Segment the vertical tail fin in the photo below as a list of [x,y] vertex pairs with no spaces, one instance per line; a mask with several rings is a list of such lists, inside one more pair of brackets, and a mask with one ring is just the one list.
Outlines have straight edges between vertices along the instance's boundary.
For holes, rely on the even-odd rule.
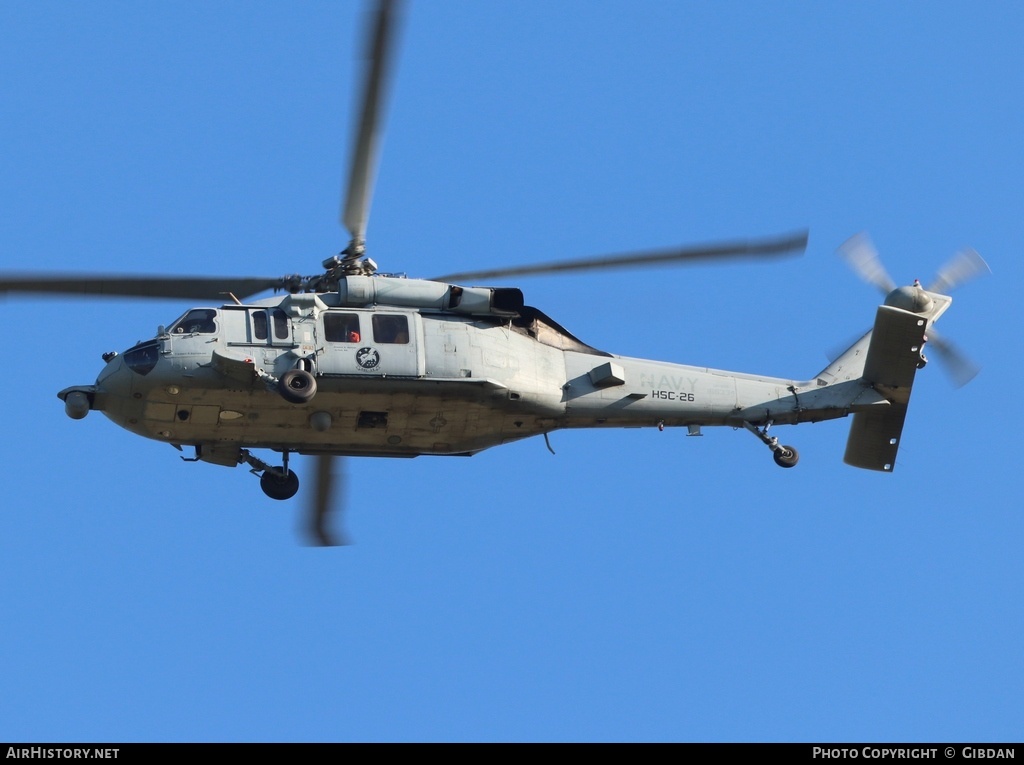
[[874,326],[869,336],[862,374],[862,380],[883,396],[884,400],[854,414],[844,459],[847,464],[861,468],[889,472],[893,470],[916,372],[925,362],[922,351],[930,316],[882,304],[878,309]]

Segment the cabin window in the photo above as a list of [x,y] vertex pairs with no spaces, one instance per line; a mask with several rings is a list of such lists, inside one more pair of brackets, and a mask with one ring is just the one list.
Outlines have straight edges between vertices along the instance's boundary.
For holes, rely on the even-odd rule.
[[404,315],[374,315],[372,319],[374,341],[380,343],[403,344],[409,343],[408,317]]
[[271,310],[271,314],[273,321],[275,339],[284,340],[288,339],[289,331],[289,323],[287,314],[281,308],[275,308]]
[[361,341],[359,318],[358,314],[329,311],[323,314],[326,342],[348,342],[355,343]]
[[213,309],[192,309],[170,329],[171,334],[212,334],[216,332],[215,318],[218,312]]
[[266,340],[268,337],[268,321],[266,311],[256,311],[252,313],[253,331],[255,340]]
[[[287,340],[289,335],[289,322],[287,314],[279,308],[270,309],[251,312],[254,340],[267,341],[269,334],[269,322],[273,321],[274,338],[278,340]],[[268,312],[270,317],[268,320]]]

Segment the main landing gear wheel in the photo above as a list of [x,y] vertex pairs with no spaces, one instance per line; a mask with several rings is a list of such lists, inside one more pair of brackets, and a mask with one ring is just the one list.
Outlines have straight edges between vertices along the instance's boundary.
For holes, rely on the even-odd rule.
[[317,384],[313,375],[308,371],[301,369],[291,369],[284,373],[279,380],[278,389],[281,395],[288,401],[295,404],[304,404],[310,402],[317,392]]
[[774,462],[778,465],[785,468],[790,468],[795,466],[799,459],[798,453],[793,447],[787,446],[781,446],[773,451]]
[[264,493],[273,500],[286,500],[292,498],[297,492],[299,488],[299,479],[295,472],[289,469],[285,474],[275,470],[265,470],[260,479],[260,486]]

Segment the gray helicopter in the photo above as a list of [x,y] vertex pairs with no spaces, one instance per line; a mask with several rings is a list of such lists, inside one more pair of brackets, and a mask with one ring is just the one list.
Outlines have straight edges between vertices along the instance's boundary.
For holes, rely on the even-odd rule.
[[[961,251],[930,286],[895,286],[866,235],[857,235],[839,249],[854,268],[886,295],[871,329],[811,378],[795,380],[612,355],[586,344],[539,309],[527,305],[518,288],[469,286],[510,277],[736,258],[770,258],[801,253],[807,246],[807,232],[753,240],[414,279],[380,272],[366,252],[365,238],[385,99],[400,7],[396,0],[380,0],[370,22],[368,62],[341,221],[352,238],[346,249],[325,261],[320,275],[267,278],[153,277],[0,273],[0,294],[35,293],[187,299],[205,302],[122,353],[107,353],[95,384],[69,386],[58,393],[68,416],[77,420],[96,410],[130,432],[194,452],[186,460],[229,466],[248,465],[268,497],[283,501],[296,495],[300,481],[288,462],[295,453],[316,458],[316,490],[310,507],[309,532],[316,545],[341,543],[329,526],[335,460],[349,456],[471,455],[491,447],[568,428],[669,427],[699,434],[705,425],[747,429],[767,447],[780,467],[796,466],[798,451],[769,433],[772,427],[853,416],[844,462],[868,470],[893,471],[916,371],[925,365],[925,342],[950,363],[958,383],[967,382],[977,370],[931,327],[951,305],[950,288],[989,269],[974,251]],[[262,449],[281,454],[280,464],[270,464],[254,452]]]

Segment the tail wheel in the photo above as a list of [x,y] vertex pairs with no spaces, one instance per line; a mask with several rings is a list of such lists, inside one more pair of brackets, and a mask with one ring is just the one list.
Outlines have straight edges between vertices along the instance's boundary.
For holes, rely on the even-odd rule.
[[264,493],[273,500],[286,500],[292,498],[297,492],[299,488],[299,479],[295,472],[290,470],[285,473],[265,470],[260,479],[260,486]]
[[284,373],[280,379],[278,389],[283,398],[291,403],[302,404],[308,403],[315,395],[317,391],[317,382],[311,373],[302,369],[293,369]]
[[796,465],[799,459],[798,453],[793,447],[787,446],[782,446],[773,451],[774,459],[777,465],[786,468],[790,468]]

